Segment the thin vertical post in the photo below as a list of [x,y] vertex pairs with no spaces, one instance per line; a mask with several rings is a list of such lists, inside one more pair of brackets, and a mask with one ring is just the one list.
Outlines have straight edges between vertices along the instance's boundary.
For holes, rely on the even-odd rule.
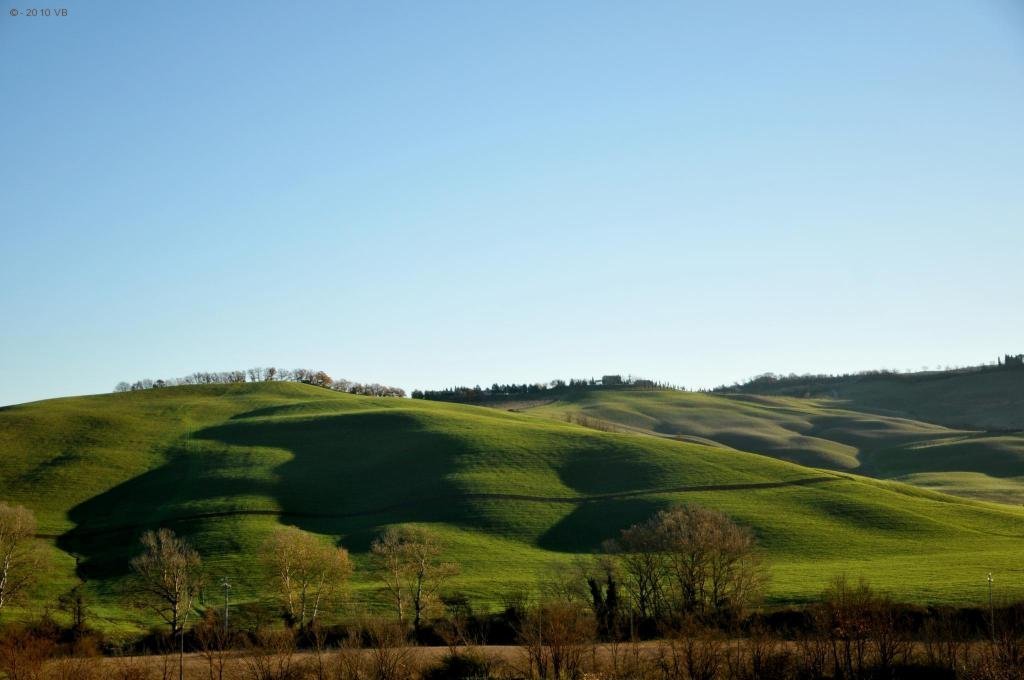
[[[184,658],[184,643],[185,625],[185,621],[183,620],[180,632],[179,664],[179,680],[184,680],[183,660]],[[186,618],[187,620],[187,613]]]
[[231,585],[226,577],[221,584],[224,591],[224,604],[223,623],[224,633],[227,634],[229,627],[229,594],[231,587]]
[[995,628],[994,611],[993,588],[993,576],[990,571],[987,576],[989,594],[990,616],[990,631],[992,642],[995,643]]

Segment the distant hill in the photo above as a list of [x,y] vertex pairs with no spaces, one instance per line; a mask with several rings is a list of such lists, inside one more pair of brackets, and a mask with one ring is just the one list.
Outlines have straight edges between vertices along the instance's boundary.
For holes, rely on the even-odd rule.
[[[997,433],[949,428],[931,423],[851,409],[844,400],[733,394],[709,394],[674,391],[602,391],[575,394],[525,411],[535,415],[574,422],[598,429],[636,432],[751,451],[807,466],[848,471],[883,479],[897,480],[962,496],[1024,505],[1024,433]],[[943,403],[937,397],[932,404]]]
[[1014,431],[1024,430],[1024,366],[1011,361],[1018,358],[1007,356],[1004,366],[988,366],[954,370],[903,374],[891,372],[871,372],[863,374],[838,376],[798,376],[784,377],[765,375],[748,382],[716,389],[716,393],[732,393],[827,398],[846,408],[906,417],[957,428]]
[[[882,589],[916,602],[978,602],[984,597],[983,574],[1016,570],[1024,531],[1024,510],[936,494],[910,486],[814,469],[738,449],[758,447],[765,420],[754,411],[776,411],[782,420],[799,421],[783,404],[670,392],[621,392],[640,401],[606,401],[597,417],[616,416],[623,429],[666,430],[650,408],[673,411],[680,406],[663,394],[708,400],[709,419],[717,409],[746,414],[749,437],[707,444],[664,430],[662,437],[603,431],[532,414],[420,400],[356,396],[292,382],[178,387],[44,401],[0,409],[0,498],[34,508],[53,550],[54,564],[36,607],[74,582],[74,553],[107,625],[135,625],[140,614],[122,608],[117,588],[143,529],[167,524],[190,538],[204,555],[213,578],[231,577],[241,600],[261,594],[254,550],[273,527],[281,522],[340,540],[357,558],[356,596],[372,602],[377,595],[365,557],[372,537],[385,526],[404,523],[429,524],[441,532],[463,572],[452,584],[482,607],[496,606],[505,591],[532,586],[551,564],[564,564],[669,504],[691,502],[718,508],[755,530],[774,573],[768,602],[800,602],[814,596],[837,573],[863,574]],[[809,463],[817,450],[837,463],[856,460],[856,441],[880,435],[869,430],[807,444]],[[893,431],[939,438],[943,433],[911,423],[892,423]],[[779,424],[773,431],[782,445],[792,430]],[[590,413],[588,402],[568,405]],[[618,396],[611,390],[591,393],[595,396]],[[707,439],[722,435],[708,426]]]

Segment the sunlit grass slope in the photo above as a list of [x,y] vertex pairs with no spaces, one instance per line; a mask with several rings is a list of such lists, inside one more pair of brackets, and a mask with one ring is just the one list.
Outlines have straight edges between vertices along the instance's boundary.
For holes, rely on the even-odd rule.
[[691,441],[699,441],[767,455],[799,464],[900,481],[973,498],[1017,504],[1024,504],[1024,434],[957,430],[915,420],[840,408],[830,401],[804,398],[706,394],[674,391],[596,390],[577,392],[555,402],[528,410],[532,414],[562,419]]
[[386,525],[424,523],[442,533],[463,573],[451,584],[483,605],[494,605],[504,591],[535,584],[539,573],[593,549],[620,529],[674,503],[697,502],[723,510],[756,530],[773,570],[770,602],[791,602],[811,598],[836,573],[862,574],[902,599],[972,603],[981,599],[984,573],[996,571],[1008,592],[1024,593],[1024,578],[1018,566],[1024,541],[1024,513],[1016,509],[958,499],[905,486],[821,471],[733,449],[625,433],[607,433],[535,416],[461,405],[353,396],[302,385],[274,384],[191,387],[46,401],[0,409],[0,496],[35,509],[42,533],[54,536],[54,566],[37,603],[75,582],[73,552],[99,601],[98,610],[113,623],[139,618],[118,605],[117,589],[142,529],[166,524],[191,538],[203,554],[213,579],[232,577],[239,597],[252,597],[260,590],[254,550],[274,526],[284,522],[338,541],[354,552],[358,567],[354,590],[365,599],[375,594],[366,556],[371,538]]

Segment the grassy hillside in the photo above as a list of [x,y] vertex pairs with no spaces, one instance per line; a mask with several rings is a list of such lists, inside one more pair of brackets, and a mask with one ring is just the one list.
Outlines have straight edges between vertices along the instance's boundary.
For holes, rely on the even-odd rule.
[[823,398],[831,400],[838,407],[915,419],[957,428],[985,430],[1024,430],[1024,369],[1012,368],[979,367],[975,369],[882,375],[855,375],[824,379],[785,378],[775,382],[759,380],[722,391],[767,395]]
[[557,419],[733,448],[762,454],[805,465],[906,482],[967,497],[1024,505],[1024,433],[995,434],[953,429],[909,419],[871,414],[836,407],[834,401],[750,395],[717,395],[671,391],[600,390],[578,392],[555,402],[531,409],[527,412]]
[[453,585],[483,604],[493,604],[510,588],[535,585],[538,573],[590,550],[622,528],[676,502],[695,502],[722,509],[755,529],[772,565],[771,602],[797,602],[814,596],[834,573],[862,574],[902,598],[921,601],[978,602],[984,597],[984,573],[996,571],[1007,593],[1024,594],[1019,564],[1024,512],[1012,508],[962,500],[905,486],[821,471],[720,446],[600,431],[534,416],[460,405],[345,395],[294,383],[190,387],[46,401],[0,409],[0,496],[35,509],[42,533],[53,536],[54,565],[40,598],[51,597],[74,581],[74,552],[111,625],[138,617],[118,606],[117,589],[142,529],[164,523],[189,536],[203,553],[213,577],[231,576],[241,597],[253,597],[260,587],[252,552],[275,525],[285,523],[339,540],[354,553],[359,566],[355,594],[370,599],[375,591],[365,558],[370,539],[385,526],[400,523],[427,523],[442,533],[464,569]]

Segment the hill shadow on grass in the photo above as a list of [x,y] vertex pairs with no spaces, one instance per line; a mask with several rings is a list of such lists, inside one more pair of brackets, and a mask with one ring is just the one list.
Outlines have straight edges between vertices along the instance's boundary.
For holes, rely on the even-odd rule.
[[[133,478],[81,503],[70,510],[67,516],[77,527],[58,537],[58,547],[80,557],[80,575],[91,577],[115,576],[124,572],[131,555],[137,552],[138,536],[146,529],[168,525],[176,518],[215,509],[208,506],[210,500],[220,498],[250,498],[264,496],[271,490],[267,482],[256,477],[230,474],[244,466],[249,457],[243,454],[228,462],[226,452],[204,450],[197,452],[183,445],[168,452],[168,461],[160,467]],[[175,526],[176,530],[189,533],[188,529]],[[216,510],[227,510],[226,505]]]
[[[437,423],[417,413],[396,409],[375,409],[309,416],[266,417],[234,420],[196,432],[191,440],[168,454],[167,463],[74,507],[69,514],[77,528],[59,537],[60,548],[82,556],[82,574],[96,579],[125,574],[131,556],[138,552],[138,537],[144,530],[165,525],[194,540],[200,552],[211,558],[231,551],[213,522],[231,515],[266,515],[315,534],[339,536],[349,550],[363,553],[382,526],[410,522],[441,522],[472,530],[493,531],[494,527],[479,510],[479,502],[581,503],[553,527],[543,528],[538,547],[558,551],[593,550],[624,527],[647,518],[664,505],[642,497],[581,499],[567,492],[551,496],[495,492],[481,493],[456,481],[465,464],[480,461],[481,445],[438,429]],[[649,458],[650,452],[632,441],[588,436],[573,443],[548,462],[568,489],[586,495],[646,493],[665,484],[670,468]],[[544,440],[533,451],[541,461],[547,456]]]
[[581,445],[570,450],[562,461],[554,466],[561,482],[581,494],[592,495],[648,489],[665,485],[666,470],[664,466],[650,459],[645,452],[621,441],[589,438],[585,447]]
[[874,452],[865,459],[865,466],[875,476],[882,478],[896,478],[907,475],[925,473],[975,473],[998,479],[1012,479],[1024,476],[1024,437],[1011,435],[992,435],[985,434]]
[[[138,535],[146,529],[166,525],[189,537],[199,531],[202,520],[235,513],[279,515],[282,521],[316,533],[343,534],[356,528],[359,545],[348,545],[356,551],[370,542],[371,523],[453,521],[472,524],[472,516],[458,500],[460,490],[449,480],[459,456],[467,451],[459,440],[424,428],[417,418],[400,412],[369,411],[304,419],[297,418],[238,421],[201,430],[193,435],[199,444],[170,451],[167,463],[74,507],[68,517],[78,525],[58,539],[59,547],[82,557],[82,573],[92,577],[117,576],[126,572],[128,557],[136,551]],[[198,546],[213,551],[217,546]]]
[[648,519],[660,510],[665,509],[671,504],[666,501],[644,498],[630,498],[594,501],[582,503],[543,534],[538,541],[538,547],[554,551],[586,553],[598,551],[604,540],[618,538],[620,530]]

